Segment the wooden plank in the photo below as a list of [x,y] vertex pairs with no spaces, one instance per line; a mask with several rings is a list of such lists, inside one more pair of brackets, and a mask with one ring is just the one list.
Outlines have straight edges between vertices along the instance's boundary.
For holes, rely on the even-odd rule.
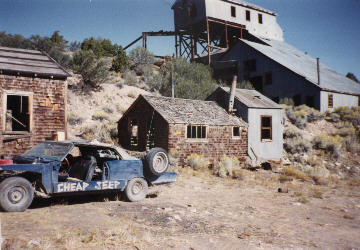
[[20,59],[15,58],[1,57],[0,55],[0,63],[6,63],[23,65],[34,66],[54,67],[58,67],[57,65],[50,61],[40,61],[36,60]]
[[49,61],[49,58],[47,56],[43,55],[23,54],[25,53],[8,52],[0,50],[0,56],[13,58],[24,59],[36,60]]
[[56,75],[67,76],[67,74],[62,70],[58,68],[48,68],[32,66],[15,65],[0,63],[0,70],[7,71],[21,72],[28,73],[41,74]]

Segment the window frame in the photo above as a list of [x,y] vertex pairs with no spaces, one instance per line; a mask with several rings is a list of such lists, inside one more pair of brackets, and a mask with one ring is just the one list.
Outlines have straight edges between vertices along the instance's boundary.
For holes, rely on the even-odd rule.
[[231,6],[231,11],[230,9],[231,13],[231,17],[236,18],[236,7],[235,6]]
[[251,14],[250,10],[244,10],[246,11],[245,14],[246,21],[251,21]]
[[[235,139],[240,139],[241,137],[241,131],[242,131],[240,126],[233,126],[232,129],[232,138]],[[237,127],[238,129],[239,135],[238,136],[234,135],[234,131]]]
[[[22,91],[10,90],[2,90],[2,102],[3,100],[2,107],[2,116],[3,120],[2,129],[2,134],[6,135],[7,134],[27,134],[32,133],[33,129],[33,96],[33,92]],[[6,131],[6,122],[7,102],[8,96],[23,96],[28,97],[29,127],[27,131]]]
[[[189,124],[185,125],[185,131],[186,131],[185,135],[186,139],[191,140],[207,140],[208,138],[208,126],[204,125],[194,124]],[[192,136],[192,131],[194,127],[195,129],[195,131],[196,137],[190,137],[188,135],[188,128],[190,127],[191,135]],[[198,132],[200,127],[201,129],[201,135],[203,131],[202,129],[205,129],[205,137],[198,137]]]
[[334,102],[333,99],[334,101],[333,95],[334,94],[328,94],[328,108],[333,108],[334,106]]
[[[273,138],[273,136],[272,129],[273,131],[272,116],[270,115],[261,115],[260,118],[260,141],[263,142],[272,142]],[[267,138],[263,139],[262,133],[264,129],[269,130],[270,130],[270,139]],[[263,118],[270,118],[270,127],[263,127]]]

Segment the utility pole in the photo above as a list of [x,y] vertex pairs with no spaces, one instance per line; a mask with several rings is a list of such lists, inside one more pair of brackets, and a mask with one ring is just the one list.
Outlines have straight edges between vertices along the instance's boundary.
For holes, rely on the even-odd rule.
[[171,84],[172,94],[172,98],[176,97],[175,96],[174,89],[174,60],[173,62],[174,58],[174,53],[172,59],[172,60],[171,64],[172,62],[171,71]]

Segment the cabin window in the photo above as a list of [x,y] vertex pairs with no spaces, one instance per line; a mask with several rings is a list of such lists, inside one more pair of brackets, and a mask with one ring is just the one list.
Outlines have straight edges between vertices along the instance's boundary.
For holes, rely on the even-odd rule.
[[272,117],[270,116],[261,116],[261,141],[271,141],[272,139]]
[[138,131],[139,133],[138,125],[138,121],[135,119],[134,119],[130,121],[130,145],[133,146],[138,146]]
[[272,72],[268,72],[266,73],[265,74],[265,84],[267,85],[271,85],[272,83]]
[[4,108],[4,115],[5,113],[3,131],[8,132],[30,132],[31,121],[32,117],[32,110],[31,106],[32,100],[32,94],[28,94],[8,93],[8,95],[5,91],[4,96],[4,103],[6,104]]
[[236,17],[236,10],[235,6],[231,6],[231,15],[232,17]]
[[240,127],[233,127],[233,137],[240,137]]
[[188,125],[187,128],[187,138],[194,139],[205,139],[206,137],[206,126],[190,125]]
[[244,71],[247,72],[251,72],[256,71],[256,60],[254,59],[250,60],[248,60],[244,61]]
[[328,108],[333,108],[333,94],[328,94]]
[[250,12],[249,10],[246,10],[246,19],[247,21],[251,21],[251,17]]
[[263,18],[262,14],[258,14],[258,20],[259,24],[263,24]]

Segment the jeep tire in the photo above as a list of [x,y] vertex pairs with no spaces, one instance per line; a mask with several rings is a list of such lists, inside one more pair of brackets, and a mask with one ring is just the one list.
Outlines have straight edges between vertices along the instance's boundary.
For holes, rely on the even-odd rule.
[[20,177],[11,177],[4,180],[0,183],[0,207],[3,211],[10,212],[21,212],[26,210],[31,204],[33,200],[34,194],[34,190],[30,182],[24,178]]
[[170,160],[168,154],[165,149],[159,148],[152,148],[147,154],[145,158],[145,163],[146,167],[145,171],[148,171],[151,175],[155,176],[159,176],[166,172],[170,163]]
[[129,181],[125,189],[125,194],[128,200],[132,202],[137,202],[142,200],[147,196],[148,190],[148,185],[146,181],[144,179],[140,178],[134,178]]

